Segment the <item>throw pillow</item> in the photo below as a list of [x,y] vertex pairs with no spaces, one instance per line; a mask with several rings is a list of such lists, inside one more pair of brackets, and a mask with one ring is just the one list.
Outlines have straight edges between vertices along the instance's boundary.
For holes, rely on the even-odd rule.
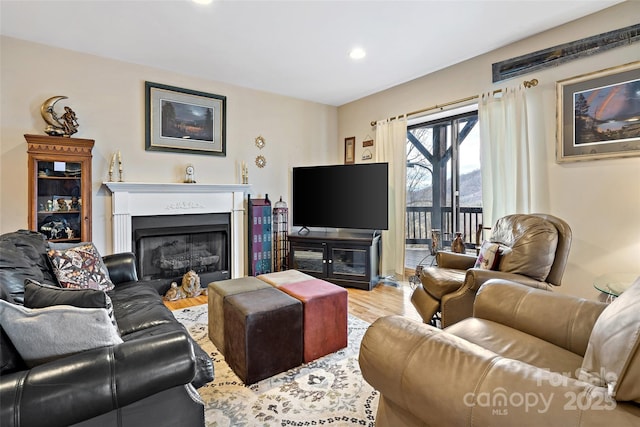
[[114,286],[110,279],[107,269],[98,251],[92,243],[82,243],[79,245],[64,249],[51,249],[47,252],[48,256],[51,261],[55,274],[62,287],[68,288],[93,289],[105,291],[112,290]]
[[640,294],[640,276],[632,286],[605,308],[597,320],[592,330],[581,368],[578,376],[580,380],[599,386],[608,388],[609,395],[619,401],[634,401],[640,403],[640,312],[639,308]]
[[96,348],[120,344],[124,342],[112,326],[106,309],[96,308],[81,308],[65,305],[48,307],[40,309],[31,309],[4,301],[0,299],[0,321],[6,333],[28,367],[33,367],[39,364],[69,355]]
[[474,268],[477,268],[491,270],[496,270],[499,264],[500,254],[500,245],[497,243],[493,243],[489,241],[484,241],[481,246],[478,256],[475,263]]
[[25,286],[24,306],[28,308],[43,308],[58,305],[68,305],[81,308],[103,308],[107,310],[111,322],[118,332],[117,323],[115,317],[111,298],[103,291],[92,289],[62,288],[44,284],[38,282],[30,279],[25,279]]

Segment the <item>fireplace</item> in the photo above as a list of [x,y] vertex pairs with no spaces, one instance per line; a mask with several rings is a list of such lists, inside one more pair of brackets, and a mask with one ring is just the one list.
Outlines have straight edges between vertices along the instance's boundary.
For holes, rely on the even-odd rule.
[[[245,276],[245,194],[250,191],[250,186],[245,184],[197,184],[163,183],[107,182],[103,184],[112,192],[112,220],[113,252],[135,252],[138,259],[138,274],[142,276],[164,276],[172,278],[189,266],[206,274],[213,273],[213,277],[239,278]],[[201,285],[206,286],[208,279],[201,276]],[[172,270],[167,267],[172,264],[176,267]],[[183,251],[187,246],[191,249]]]
[[132,245],[136,254],[138,274],[143,280],[159,279],[180,282],[181,277],[189,270],[195,271],[200,277],[201,285],[205,286],[212,281],[230,279],[229,257],[230,247],[230,219],[227,213],[219,214],[201,214],[140,216],[132,218]]

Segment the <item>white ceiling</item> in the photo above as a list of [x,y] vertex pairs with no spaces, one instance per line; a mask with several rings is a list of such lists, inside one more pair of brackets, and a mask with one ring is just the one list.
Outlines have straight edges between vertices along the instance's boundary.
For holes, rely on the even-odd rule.
[[[621,0],[489,1],[485,0],[413,1],[317,0],[277,1],[217,0],[206,6],[196,4],[189,0],[125,1],[77,0],[20,1],[0,0],[0,34],[204,78],[331,105],[338,106],[482,54],[621,2]],[[355,45],[365,48],[368,56],[355,63],[347,54]]]

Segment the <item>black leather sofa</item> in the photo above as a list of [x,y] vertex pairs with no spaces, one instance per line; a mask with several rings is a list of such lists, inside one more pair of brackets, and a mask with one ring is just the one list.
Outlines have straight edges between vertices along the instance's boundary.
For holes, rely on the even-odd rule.
[[[204,406],[196,389],[213,380],[213,366],[211,358],[193,341],[186,330],[163,304],[161,293],[167,286],[157,282],[137,281],[134,254],[124,253],[102,257],[115,288],[107,293],[112,300],[114,313],[123,343],[86,351],[28,368],[4,331],[0,328],[0,425],[4,427],[63,426],[204,426]],[[45,254],[49,244],[40,233],[24,230],[0,236],[0,298],[16,304],[23,304],[25,279],[32,279],[41,283],[58,284]]]

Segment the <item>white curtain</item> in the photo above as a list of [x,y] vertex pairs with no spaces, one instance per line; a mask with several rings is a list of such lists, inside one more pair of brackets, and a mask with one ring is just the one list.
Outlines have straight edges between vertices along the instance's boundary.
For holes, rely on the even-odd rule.
[[493,226],[499,217],[515,213],[530,213],[532,206],[532,167],[527,108],[526,88],[521,86],[504,90],[498,95],[488,93],[481,95],[478,109],[480,126],[483,220],[487,226]]
[[394,120],[385,120],[377,122],[376,131],[375,153],[377,162],[387,162],[389,166],[389,229],[382,232],[382,251],[381,256],[382,276],[394,276],[401,279],[404,275],[405,233],[406,187],[406,155],[407,121],[405,116]]

